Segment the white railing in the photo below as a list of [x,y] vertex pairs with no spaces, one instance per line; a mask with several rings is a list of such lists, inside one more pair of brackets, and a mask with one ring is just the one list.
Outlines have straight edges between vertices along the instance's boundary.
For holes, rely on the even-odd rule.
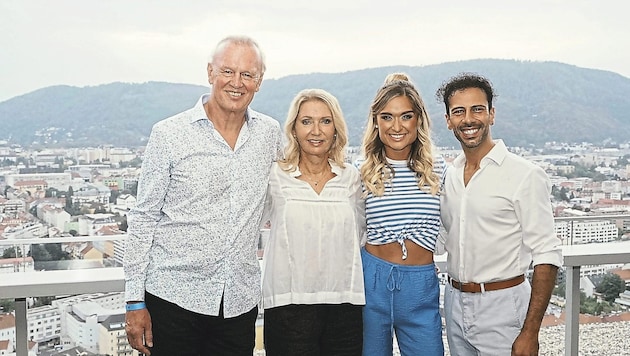
[[[16,346],[17,356],[28,356],[27,342],[26,298],[33,297],[103,292],[124,291],[124,275],[121,267],[114,268],[97,268],[74,270],[25,272],[2,274],[0,280],[0,299],[14,299],[16,303]],[[630,263],[630,242],[625,243],[599,243],[563,246],[564,265],[566,266],[566,284],[565,355],[573,356],[578,354],[580,292],[579,283],[581,266],[607,264]],[[69,238],[28,239],[16,241],[0,240],[0,247],[47,243],[65,243],[81,241],[96,241],[125,239],[126,235],[100,237],[88,237],[84,236]],[[565,220],[601,220],[630,219],[630,215],[604,215],[572,218],[556,218],[556,221]]]
[[7,273],[2,275],[0,282],[0,299],[15,299],[16,356],[28,356],[27,343],[28,339],[27,330],[27,315],[26,298],[33,297],[53,296],[75,294],[81,294],[97,292],[115,292],[124,290],[124,278],[122,266],[115,268],[104,268],[34,272]]
[[[96,268],[61,270],[8,273],[0,274],[0,299],[13,299],[15,302],[16,356],[28,356],[27,313],[26,298],[37,297],[67,295],[101,292],[118,292],[124,290],[124,276],[122,266],[113,268]],[[113,236],[87,236],[56,238],[39,238],[12,240],[0,240],[0,247],[16,247],[37,244],[112,241],[125,239],[127,235],[117,235]],[[25,247],[20,250],[25,251]]]
[[630,263],[630,242],[626,243],[601,243],[579,244],[574,245],[573,226],[574,222],[583,221],[622,220],[630,220],[630,215],[626,214],[612,214],[610,215],[600,215],[572,217],[559,217],[555,218],[555,222],[564,221],[569,222],[571,234],[568,238],[567,245],[563,247],[563,263],[566,268],[566,287],[565,292],[566,298],[565,313],[566,317],[565,322],[565,355],[570,356],[578,355],[579,345],[579,322],[580,300],[580,270],[582,266],[607,264],[626,263]]

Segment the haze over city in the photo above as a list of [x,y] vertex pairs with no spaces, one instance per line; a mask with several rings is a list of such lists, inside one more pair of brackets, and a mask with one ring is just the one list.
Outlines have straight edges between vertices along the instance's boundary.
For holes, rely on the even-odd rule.
[[0,44],[4,55],[0,56],[0,75],[5,83],[0,88],[0,101],[53,85],[91,86],[119,81],[124,82],[162,81],[206,85],[205,68],[208,55],[217,41],[230,34],[247,34],[259,41],[267,57],[267,79],[316,72],[338,72],[393,65],[421,66],[477,58],[491,58],[562,62],[582,67],[612,71],[630,78],[630,48],[627,44],[627,14],[630,4],[624,1],[540,0],[507,3],[496,0],[468,2],[462,0],[423,2],[398,0],[379,2],[356,0],[339,2],[328,0],[306,3],[285,0],[228,2],[195,0],[183,2],[157,1],[133,1],[60,0],[53,2],[38,0],[5,0],[0,3]]

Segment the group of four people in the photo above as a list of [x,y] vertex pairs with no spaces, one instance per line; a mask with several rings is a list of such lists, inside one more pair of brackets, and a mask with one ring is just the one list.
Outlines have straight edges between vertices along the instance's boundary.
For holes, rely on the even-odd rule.
[[[359,167],[346,163],[347,127],[336,97],[319,88],[300,91],[290,104],[283,139],[278,121],[248,108],[266,72],[264,57],[259,45],[249,37],[233,36],[219,42],[206,68],[211,89],[193,108],[154,124],[144,155],[136,207],[128,214],[129,235],[124,262],[127,337],[132,347],[148,355],[253,355],[261,278],[256,255],[261,224],[270,221],[271,231],[265,250],[262,284],[265,350],[267,355],[375,356],[392,354],[394,336],[403,355],[444,355],[439,307],[439,284],[433,254],[448,251],[448,284],[444,295],[447,336],[451,355],[537,355],[538,333],[560,262],[549,199],[550,185],[544,171],[507,150],[502,141],[491,139],[490,126],[494,123],[493,88],[484,77],[467,73],[448,80],[437,92],[445,104],[447,124],[461,144],[463,153],[450,168],[432,146],[430,120],[423,101],[412,81],[403,73],[388,75],[372,102],[362,144],[363,158]],[[524,275],[533,261],[534,271],[531,285]]]

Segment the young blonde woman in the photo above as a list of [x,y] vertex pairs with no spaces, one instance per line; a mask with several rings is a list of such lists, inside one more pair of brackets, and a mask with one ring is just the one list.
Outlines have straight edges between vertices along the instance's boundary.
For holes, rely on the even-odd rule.
[[364,312],[364,343],[363,354],[367,356],[392,355],[394,335],[402,355],[443,355],[444,351],[441,333],[441,318],[439,312],[439,286],[433,259],[433,254],[440,225],[440,200],[438,194],[445,169],[445,161],[434,156],[432,141],[430,135],[430,120],[418,91],[406,75],[402,73],[396,73],[387,77],[385,83],[378,91],[372,103],[362,147],[365,160],[360,167],[366,201],[367,240],[362,252],[366,301]]
[[265,248],[263,280],[264,339],[266,356],[360,356],[362,352],[362,308],[365,302],[360,249],[360,242],[365,230],[364,206],[359,171],[352,165],[344,163],[347,130],[341,109],[336,98],[328,92],[317,88],[300,91],[291,103],[285,126],[285,132],[288,143],[285,150],[285,159],[273,165],[271,171],[265,210],[270,217],[271,226],[269,242]]

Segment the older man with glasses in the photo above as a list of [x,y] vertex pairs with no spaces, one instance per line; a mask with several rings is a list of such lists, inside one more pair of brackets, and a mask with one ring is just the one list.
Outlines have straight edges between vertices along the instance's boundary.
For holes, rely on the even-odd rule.
[[144,155],[136,205],[128,215],[129,235],[124,262],[126,286],[126,331],[130,346],[146,355],[252,355],[255,342],[255,325],[260,297],[260,272],[256,253],[265,195],[271,165],[280,155],[281,132],[278,121],[250,109],[249,105],[260,86],[265,70],[263,55],[257,43],[250,38],[233,36],[220,41],[210,59],[207,70],[211,93],[202,96],[193,108],[156,123],[153,128]]

